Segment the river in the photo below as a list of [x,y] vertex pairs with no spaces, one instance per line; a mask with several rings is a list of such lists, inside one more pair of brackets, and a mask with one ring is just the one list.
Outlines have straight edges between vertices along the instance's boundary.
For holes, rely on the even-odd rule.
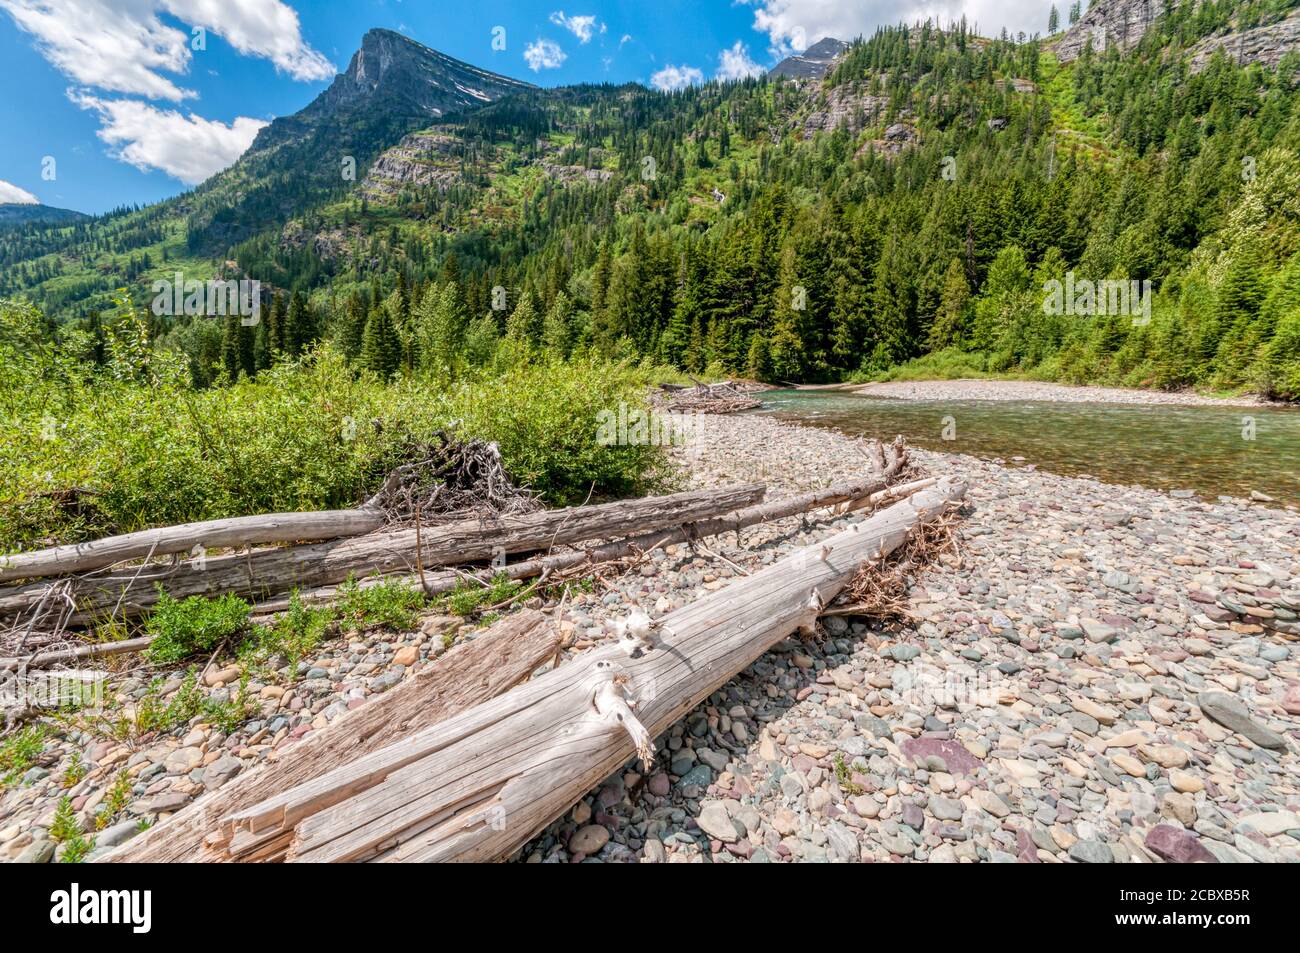
[[918,401],[862,396],[841,391],[778,390],[762,393],[763,413],[807,424],[885,438],[901,433],[913,446],[1003,460],[1009,465],[1031,465],[1060,474],[1092,477],[1107,483],[1137,484],[1167,490],[1192,490],[1211,500],[1219,495],[1248,496],[1253,489],[1285,504],[1300,505],[1300,409],[1021,401]]

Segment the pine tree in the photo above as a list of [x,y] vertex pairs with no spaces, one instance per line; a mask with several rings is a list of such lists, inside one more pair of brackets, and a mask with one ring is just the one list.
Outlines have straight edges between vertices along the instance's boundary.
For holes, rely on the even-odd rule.
[[530,346],[536,343],[539,337],[539,324],[537,312],[531,291],[525,291],[520,297],[514,309],[507,320],[506,336],[518,344]]
[[220,355],[220,364],[227,380],[231,383],[238,381],[241,371],[240,342],[240,330],[239,317],[236,313],[225,316],[223,324]]
[[314,314],[302,291],[296,291],[292,296],[285,321],[283,335],[283,350],[291,356],[296,357],[302,354],[317,338]]
[[452,374],[464,344],[465,318],[458,285],[451,281],[440,284],[430,283],[412,317],[417,338],[417,362],[420,367],[443,374]]
[[970,298],[970,289],[966,280],[964,267],[959,259],[953,257],[945,274],[939,305],[929,331],[928,346],[932,352],[962,344],[967,306]]
[[1056,6],[1053,4],[1050,9],[1048,20],[1048,26],[1047,31],[1049,35],[1053,35],[1058,31],[1059,25],[1059,13]]
[[274,362],[276,356],[287,352],[286,339],[286,311],[283,293],[277,291],[273,298],[267,325],[267,366]]
[[484,366],[493,360],[499,344],[499,332],[496,320],[492,314],[488,313],[471,321],[466,332],[464,351],[466,359],[472,366]]
[[364,332],[361,356],[361,363],[363,367],[385,380],[389,378],[401,368],[402,346],[394,328],[386,305],[380,304],[371,310]]
[[543,331],[543,345],[547,351],[560,358],[567,357],[570,349],[572,336],[572,306],[566,293],[562,290],[557,293],[554,302],[545,317]]
[[348,300],[340,335],[340,345],[346,358],[350,361],[355,361],[359,358],[362,349],[366,322],[366,312],[360,295],[355,293]]

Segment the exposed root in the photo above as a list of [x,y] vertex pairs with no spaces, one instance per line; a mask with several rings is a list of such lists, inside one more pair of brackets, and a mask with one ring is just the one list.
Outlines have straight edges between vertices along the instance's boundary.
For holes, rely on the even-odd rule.
[[504,470],[497,445],[479,440],[461,441],[445,432],[438,432],[431,442],[410,443],[402,456],[410,461],[391,471],[380,489],[365,505],[382,510],[390,526],[414,523],[417,518],[428,524],[476,517],[496,517],[529,513],[543,508],[534,493],[516,486]]

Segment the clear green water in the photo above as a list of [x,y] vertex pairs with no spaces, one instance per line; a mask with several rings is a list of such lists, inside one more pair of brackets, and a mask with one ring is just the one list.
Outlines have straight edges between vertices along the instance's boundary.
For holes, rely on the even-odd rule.
[[[908,401],[838,392],[781,390],[764,393],[762,414],[886,439],[900,433],[914,446],[1024,464],[1064,475],[1089,475],[1107,483],[1138,484],[1166,490],[1189,489],[1211,500],[1221,494],[1245,496],[1255,489],[1285,503],[1300,505],[1300,409],[1083,403],[964,401]],[[950,417],[954,439],[944,440],[945,417]],[[1243,438],[1249,417],[1254,423],[1254,440]]]

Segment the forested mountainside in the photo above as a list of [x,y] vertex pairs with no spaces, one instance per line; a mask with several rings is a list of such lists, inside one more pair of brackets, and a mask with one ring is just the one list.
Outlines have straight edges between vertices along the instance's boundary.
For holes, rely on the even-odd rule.
[[[28,294],[54,321],[102,336],[113,319],[112,290],[125,284],[143,302],[151,280],[174,273],[256,277],[275,300],[260,326],[150,316],[156,341],[186,352],[196,384],[251,374],[327,335],[353,360],[386,375],[512,335],[566,354],[578,347],[773,380],[821,381],[885,373],[910,360],[936,373],[1010,373],[1168,388],[1199,385],[1300,398],[1300,145],[1293,1],[1146,3],[1135,21],[1133,0],[1100,0],[1070,30],[1051,38],[977,38],[963,24],[896,26],[854,43],[807,78],[766,77],[663,94],[636,86],[533,89],[443,58],[396,35],[373,30],[366,43],[384,49],[390,83],[362,84],[366,46],[331,90],[292,120],[271,125],[241,162],[191,193],[146,209],[125,210],[92,222],[0,234],[0,295]],[[1046,306],[1050,288],[1107,282],[1134,288],[1133,300]],[[462,95],[439,105],[401,93],[447,65],[433,85]],[[1119,21],[1130,23],[1123,42],[1073,38]],[[345,156],[356,158],[355,182],[339,176]]]

